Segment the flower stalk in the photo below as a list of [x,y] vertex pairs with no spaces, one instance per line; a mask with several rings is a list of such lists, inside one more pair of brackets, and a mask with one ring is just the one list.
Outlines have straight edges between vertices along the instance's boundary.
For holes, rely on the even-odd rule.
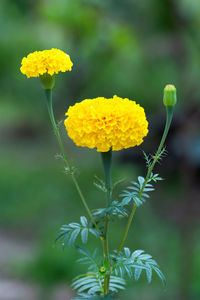
[[[173,115],[173,112],[174,106],[176,103],[177,102],[172,102],[175,104],[173,105],[166,105],[164,102],[164,104],[166,107],[166,122],[165,127],[162,138],[156,153],[154,157],[153,161],[150,165],[147,171],[147,176],[146,174],[145,180],[138,196],[139,201],[141,197],[145,187],[149,180],[154,167],[158,160],[159,160],[162,149],[163,151],[163,146],[165,142],[171,123]],[[133,207],[126,226],[125,230],[120,243],[119,247],[117,251],[117,256],[119,255],[123,247],[125,241],[127,237],[132,221],[137,207],[136,203],[134,203]],[[166,95],[168,91],[167,89],[166,91],[167,86],[166,87],[164,91],[164,99],[166,99],[168,95]],[[171,99],[170,98],[170,103],[172,103]],[[175,96],[173,97],[176,97],[176,93],[174,94]],[[171,94],[171,89],[170,92]]]
[[112,150],[107,151],[109,152],[101,152],[102,162],[104,170],[105,182],[107,194],[107,206],[110,206],[111,202],[111,173],[112,155]]
[[88,206],[81,190],[75,176],[74,171],[70,163],[65,151],[63,143],[61,138],[59,129],[56,123],[53,110],[52,101],[52,89],[45,89],[45,93],[46,97],[48,111],[49,115],[52,125],[53,129],[55,134],[62,153],[64,162],[72,178],[72,180],[75,186],[83,204],[92,222],[97,230],[99,231],[99,229],[96,223]]
[[[111,203],[111,173],[112,155],[112,151],[111,149],[107,152],[101,152],[102,162],[104,170],[105,182],[106,187],[107,203],[107,207],[109,207]],[[106,264],[108,267],[108,271],[105,276],[104,279],[104,295],[108,294],[109,292],[110,271],[110,261],[109,254],[108,235],[109,218],[108,214],[106,214],[105,221],[105,225],[104,244],[104,255],[106,260]]]

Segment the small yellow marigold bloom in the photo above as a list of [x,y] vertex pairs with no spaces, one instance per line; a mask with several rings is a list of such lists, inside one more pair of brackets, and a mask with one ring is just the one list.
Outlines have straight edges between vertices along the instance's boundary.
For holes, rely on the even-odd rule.
[[69,136],[73,140],[77,146],[93,148],[97,148],[97,152],[108,152],[112,147],[112,150],[116,151],[140,145],[143,141],[143,138],[148,134],[148,124],[145,113],[143,108],[135,102],[126,98],[125,99],[115,96],[109,100],[103,97],[92,99],[87,99],[75,104],[74,106],[70,106],[66,114],[67,118],[64,122]]
[[36,51],[32,53],[22,59],[22,65],[20,69],[23,74],[25,74],[28,78],[33,77],[38,77],[43,74],[47,73],[52,76],[53,75],[58,73],[59,72],[71,71],[73,64],[71,61],[70,56],[65,53],[61,50],[52,48],[51,50]]

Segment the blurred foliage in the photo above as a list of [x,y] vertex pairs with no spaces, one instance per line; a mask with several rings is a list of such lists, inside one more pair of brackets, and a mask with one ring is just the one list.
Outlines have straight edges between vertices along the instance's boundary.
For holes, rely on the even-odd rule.
[[[195,300],[200,298],[199,246],[197,229],[199,225],[198,206],[192,201],[199,196],[199,190],[193,183],[199,162],[200,153],[199,140],[199,107],[200,91],[199,87],[200,69],[200,0],[149,0],[145,1],[127,0],[0,0],[0,25],[1,29],[0,42],[0,83],[1,87],[0,102],[0,170],[0,223],[2,229],[33,241],[37,248],[30,262],[23,260],[15,271],[15,276],[50,284],[68,280],[81,271],[75,262],[76,256],[75,249],[62,251],[60,245],[53,246],[60,225],[78,218],[84,209],[79,205],[76,193],[69,178],[64,175],[61,164],[53,159],[57,149],[53,134],[50,128],[42,90],[37,79],[27,79],[20,72],[21,59],[30,52],[55,47],[69,53],[74,64],[72,72],[57,75],[54,100],[57,119],[64,119],[64,114],[70,104],[83,99],[100,96],[109,97],[115,94],[135,100],[145,107],[150,123],[150,134],[145,145],[155,147],[157,139],[152,139],[154,134],[160,137],[160,125],[163,121],[162,108],[162,90],[166,83],[172,83],[176,85],[178,93],[178,105],[174,122],[176,129],[172,129],[174,139],[168,140],[169,150],[176,157],[164,159],[161,175],[171,178],[160,185],[160,193],[155,193],[154,200],[146,205],[143,211],[138,210],[128,244],[134,249],[143,248],[156,257],[166,275],[168,284],[167,292],[163,293],[158,281],[151,287],[144,285],[144,279],[138,285],[130,283],[130,294],[126,298],[132,300],[132,296],[142,299],[168,299]],[[101,195],[92,184],[94,174],[101,175],[100,166],[96,152],[77,148],[66,138],[66,144],[73,159],[80,170],[79,179],[91,207],[101,207]],[[116,162],[113,172],[115,179],[126,177],[126,180],[133,180],[140,169],[140,159],[134,158],[135,149],[115,154]],[[123,221],[119,229],[112,226],[110,233],[113,239],[111,247],[115,247],[124,226]],[[125,158],[134,161],[135,166],[118,164]],[[17,262],[17,258],[9,262],[12,270]],[[189,207],[187,198],[192,203]]]

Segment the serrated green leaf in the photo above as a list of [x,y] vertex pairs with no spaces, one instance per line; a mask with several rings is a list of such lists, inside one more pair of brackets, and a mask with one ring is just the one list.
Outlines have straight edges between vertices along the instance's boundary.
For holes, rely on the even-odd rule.
[[138,192],[141,190],[137,187],[131,186],[130,186],[127,188],[135,191]]
[[88,225],[87,218],[85,216],[81,216],[80,219],[81,223],[83,227],[87,227]]
[[146,271],[146,275],[148,283],[151,283],[152,277],[152,268],[151,267],[147,262],[146,265],[148,268],[144,271]]
[[94,286],[92,287],[88,290],[88,294],[91,294],[92,295],[97,292],[100,292],[100,288],[101,290],[100,286],[96,285],[98,286]]
[[106,188],[105,182],[101,179],[96,176],[95,177],[96,181],[94,181],[94,184],[97,188],[105,193],[106,193],[107,189]]
[[138,281],[141,274],[142,270],[141,268],[135,268],[134,277],[136,281]]
[[121,283],[119,284],[125,285],[126,283],[126,282],[123,278],[111,275],[110,280],[110,282],[117,283]]
[[88,283],[93,284],[97,282],[97,279],[92,277],[87,277],[85,278],[85,277],[76,281],[72,284],[73,289],[77,289],[83,285],[90,284]]
[[130,198],[132,197],[127,197],[123,198],[123,200],[121,201],[121,205],[124,206],[129,204],[132,199]]
[[140,176],[139,175],[138,180],[140,188],[141,189],[142,188],[145,181],[144,177]]
[[67,242],[70,235],[70,232],[68,232],[68,234],[67,232],[63,241],[62,245],[63,251],[65,247]]
[[124,252],[127,258],[131,256],[130,255],[131,253],[129,248],[125,247],[124,248]]
[[154,191],[156,189],[152,188],[146,188],[145,186],[144,191],[145,192]]
[[151,259],[150,260],[149,258],[148,263],[152,265],[158,266],[158,264],[155,260]]
[[131,181],[131,183],[140,189],[140,184],[134,181]]
[[83,244],[86,244],[88,239],[88,230],[89,229],[85,228],[81,231],[81,237]]
[[134,195],[133,198],[133,199],[135,203],[139,208],[140,204],[141,206],[142,204],[141,198],[140,200],[138,197]]
[[141,256],[140,254],[140,258],[139,256],[140,260],[145,260],[150,259],[153,257],[151,255],[147,254],[142,254]]
[[74,244],[77,237],[80,232],[80,230],[82,229],[78,228],[74,230],[71,235],[69,239],[69,243],[68,241],[69,247],[72,247]]
[[146,198],[144,197],[149,198],[151,197],[147,194],[145,193],[142,193],[142,197]]
[[126,266],[124,266],[126,272],[130,279],[131,278],[133,277],[133,274],[131,268],[129,268]]
[[83,255],[87,256],[91,256],[90,255],[89,251],[79,246],[76,246],[77,251]]
[[133,259],[137,257],[141,254],[144,253],[144,250],[137,250],[133,252],[131,256]]
[[70,223],[68,226],[72,228],[80,228],[80,224],[78,223],[77,223],[73,222],[75,223]]
[[71,231],[71,229],[69,225],[63,225],[61,226],[61,230],[62,230],[66,232],[67,231]]
[[55,241],[56,242],[60,239],[66,235],[66,232],[61,232],[57,237]]
[[97,237],[99,236],[99,232],[95,229],[90,228],[89,231],[91,233]]
[[116,186],[125,181],[125,179],[120,179],[116,181],[115,181],[112,187],[113,190]]
[[166,284],[166,280],[164,274],[160,271],[162,270],[159,270],[156,266],[152,265],[152,267],[155,271],[159,277],[162,281],[165,286]]
[[[83,283],[85,284],[83,286],[79,288],[79,292],[82,292],[88,290],[88,289],[93,287],[94,289],[94,285],[95,283],[98,284],[98,282],[92,282],[87,284]],[[98,286],[95,288],[98,290],[100,290],[100,287]]]

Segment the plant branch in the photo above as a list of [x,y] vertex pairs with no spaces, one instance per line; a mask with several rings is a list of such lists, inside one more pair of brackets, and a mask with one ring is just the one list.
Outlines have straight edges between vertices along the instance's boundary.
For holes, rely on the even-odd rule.
[[[147,174],[145,180],[138,196],[139,200],[141,198],[143,191],[150,178],[150,176],[152,172],[154,167],[160,156],[159,156],[161,152],[168,133],[171,123],[173,115],[173,107],[171,106],[167,106],[166,109],[166,114],[167,114],[165,127],[161,141],[157,151],[154,157],[154,159],[147,171]],[[126,226],[125,230],[123,235],[117,252],[117,257],[121,251],[128,234],[130,227],[131,224],[137,207],[138,206],[134,203],[133,207]]]
[[50,89],[45,89],[45,93],[47,102],[47,106],[50,119],[59,145],[62,153],[65,164],[69,171],[69,173],[71,176],[78,193],[85,208],[92,222],[97,230],[100,231],[96,223],[88,206],[75,176],[74,171],[72,167],[66,154],[62,140],[60,134],[59,129],[56,123],[53,110],[52,103],[52,90]]

